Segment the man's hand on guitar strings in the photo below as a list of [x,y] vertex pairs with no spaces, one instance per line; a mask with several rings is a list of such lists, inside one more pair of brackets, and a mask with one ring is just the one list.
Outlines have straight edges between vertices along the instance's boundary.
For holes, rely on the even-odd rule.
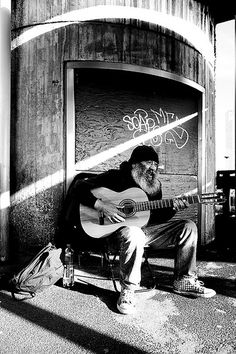
[[179,211],[187,208],[189,205],[188,201],[183,197],[183,198],[177,198],[173,200],[173,209],[177,211]]
[[114,204],[108,201],[97,199],[94,205],[94,208],[103,214],[111,223],[115,223],[124,222],[125,220],[125,214],[120,211],[121,208]]

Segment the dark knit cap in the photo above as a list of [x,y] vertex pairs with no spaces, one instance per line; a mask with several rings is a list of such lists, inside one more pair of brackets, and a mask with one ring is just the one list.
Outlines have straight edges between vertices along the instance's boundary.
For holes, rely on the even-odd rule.
[[141,146],[137,146],[133,151],[130,157],[129,162],[131,164],[140,162],[145,161],[154,161],[158,163],[156,164],[159,164],[159,160],[157,152],[156,152],[152,146],[149,146],[143,145]]

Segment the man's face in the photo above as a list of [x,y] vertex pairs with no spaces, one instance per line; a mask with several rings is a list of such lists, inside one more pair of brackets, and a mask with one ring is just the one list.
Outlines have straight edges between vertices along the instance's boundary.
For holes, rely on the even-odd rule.
[[141,168],[142,168],[142,172],[145,177],[148,181],[151,181],[155,179],[158,173],[158,166],[157,162],[150,160],[146,161],[144,161],[140,162]]
[[158,165],[155,161],[151,161],[149,160],[147,161],[143,161],[132,165],[132,175],[135,181],[146,193],[150,195],[154,195],[159,191],[160,187],[160,182],[158,178],[159,175],[158,170]]

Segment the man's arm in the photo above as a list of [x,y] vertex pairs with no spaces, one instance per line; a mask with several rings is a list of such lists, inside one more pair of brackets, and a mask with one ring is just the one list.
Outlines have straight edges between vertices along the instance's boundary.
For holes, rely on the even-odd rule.
[[87,179],[79,179],[76,181],[76,185],[74,187],[74,196],[78,201],[79,203],[89,207],[93,208],[97,198],[93,195],[92,190],[98,187],[98,185],[96,181],[96,177],[91,177]]
[[110,187],[112,182],[117,178],[117,174],[116,170],[111,170],[87,179],[83,180],[79,180],[76,189],[76,194],[78,198],[80,203],[87,206],[95,209],[103,215],[103,216],[108,218],[112,223],[116,222],[120,222],[124,221],[125,215],[119,210],[118,210],[116,205],[112,201],[102,200],[102,198],[98,198],[93,195],[92,190],[96,188],[103,187]]

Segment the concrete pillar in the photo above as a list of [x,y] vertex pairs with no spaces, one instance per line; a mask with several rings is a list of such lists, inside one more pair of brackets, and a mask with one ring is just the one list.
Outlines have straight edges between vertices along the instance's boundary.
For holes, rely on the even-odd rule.
[[9,246],[8,242],[9,238],[9,217],[10,195],[10,183],[9,179],[10,175],[9,170],[10,172],[10,60],[11,62],[10,39],[11,5],[11,0],[0,0],[0,262],[4,262],[8,260],[9,254]]

